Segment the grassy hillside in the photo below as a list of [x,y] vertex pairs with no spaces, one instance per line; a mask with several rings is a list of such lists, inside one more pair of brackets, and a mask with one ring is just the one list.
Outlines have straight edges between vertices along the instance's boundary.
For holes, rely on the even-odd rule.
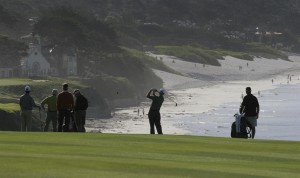
[[135,177],[139,178],[146,177],[228,177],[290,177],[288,178],[298,177],[300,173],[299,167],[300,163],[300,142],[284,141],[250,140],[224,138],[202,137],[189,136],[143,135],[92,134],[68,133],[34,133],[0,132],[0,155],[1,159],[0,166],[0,173],[1,177],[89,177]]
[[[20,108],[18,104],[14,103],[0,103],[0,130],[11,131],[19,131],[20,129],[19,112]],[[35,121],[34,122],[35,124]]]
[[246,60],[253,60],[253,57],[263,57],[269,59],[276,59],[280,58],[284,60],[288,60],[288,56],[285,54],[279,51],[267,46],[265,46],[259,43],[248,43],[243,46],[244,50],[238,51],[233,51],[222,49],[207,49],[195,46],[156,46],[154,49],[156,53],[169,55],[177,57],[187,61],[213,65],[220,66],[218,59],[223,59],[224,56],[230,56]]
[[5,101],[18,102],[19,97],[24,93],[24,87],[27,85],[31,86],[32,90],[31,94],[35,99],[38,103],[39,102],[45,97],[51,94],[52,89],[55,88],[59,90],[61,90],[62,86],[62,83],[66,82],[69,83],[70,88],[70,92],[71,91],[76,88],[82,88],[86,87],[79,82],[72,80],[68,80],[60,78],[53,78],[49,77],[49,78],[40,79],[20,78],[10,78],[6,79],[4,78],[0,79],[0,87],[1,91],[0,96],[0,101],[4,102],[5,104]]
[[[127,94],[116,96],[119,97],[128,97],[135,98],[131,96],[145,96],[145,93],[151,88],[159,88],[163,87],[163,83],[162,79],[157,76],[152,70],[153,68],[169,72],[176,73],[175,71],[165,65],[160,61],[157,60],[153,57],[148,56],[142,52],[132,49],[127,48],[123,48],[122,53],[118,54],[114,54],[101,59],[95,69],[96,71],[101,72],[100,77],[96,77],[91,79],[92,85],[88,84],[89,86],[93,86],[97,85],[101,93],[105,92],[104,94],[110,99],[114,99],[116,91],[122,92]],[[131,89],[135,89],[134,91]]]
[[176,74],[180,75],[181,74],[171,68],[165,65],[162,61],[158,60],[153,57],[147,55],[143,52],[133,49],[123,47],[124,50],[132,56],[138,59],[144,63],[146,65],[151,68],[161,70],[167,72]]

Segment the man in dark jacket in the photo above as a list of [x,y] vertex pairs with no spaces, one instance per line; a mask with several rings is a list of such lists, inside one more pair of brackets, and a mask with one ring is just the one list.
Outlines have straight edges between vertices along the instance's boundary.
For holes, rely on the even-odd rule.
[[77,131],[80,132],[85,132],[85,126],[84,128],[86,117],[86,111],[88,107],[88,102],[86,98],[80,93],[79,89],[75,89],[73,93],[75,100],[74,114],[76,126],[77,126]]
[[152,89],[148,92],[147,97],[148,98],[152,100],[152,103],[148,114],[150,126],[150,134],[155,134],[155,131],[154,126],[156,126],[157,133],[160,134],[164,134],[162,133],[161,120],[160,109],[164,100],[164,99],[163,95],[165,94],[165,90],[161,88],[159,92],[157,89]]
[[36,107],[40,109],[40,106],[36,105],[33,98],[30,96],[31,88],[28,86],[25,87],[25,92],[20,98],[19,103],[21,110],[20,114],[21,116],[21,131],[31,131],[32,121],[32,111],[33,107]]
[[245,113],[246,120],[250,123],[250,127],[252,131],[252,140],[254,137],[256,132],[255,128],[257,125],[257,120],[259,116],[259,111],[260,109],[259,104],[257,98],[253,95],[251,93],[251,89],[252,88],[248,87],[246,89],[246,94],[247,94],[243,99],[243,101],[240,108],[240,113]]

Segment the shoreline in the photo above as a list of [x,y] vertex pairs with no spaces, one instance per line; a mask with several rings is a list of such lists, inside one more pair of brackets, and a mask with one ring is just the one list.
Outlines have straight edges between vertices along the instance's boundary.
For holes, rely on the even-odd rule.
[[[300,141],[300,132],[298,132],[300,128],[300,122],[298,118],[300,114],[297,103],[300,99],[300,83],[294,83],[292,84],[282,84],[276,85],[274,89],[269,89],[260,91],[260,96],[255,94],[259,101],[260,105],[260,113],[258,121],[257,131],[255,139],[280,140]],[[241,101],[231,101],[222,103],[218,106],[214,106],[210,109],[201,113],[189,113],[182,117],[173,120],[180,129],[184,129],[189,131],[188,135],[205,136],[226,137],[230,137],[231,125],[236,119],[232,116],[239,111],[238,110],[241,102]]]
[[[204,114],[214,111],[219,107],[223,107],[228,103],[239,103],[241,100],[241,96],[247,86],[252,87],[253,93],[257,95],[258,91],[262,92],[275,89],[281,84],[287,84],[287,74],[292,76],[291,84],[300,83],[298,70],[300,67],[300,56],[292,56],[291,59],[295,62],[291,62],[280,60],[274,60],[270,65],[270,59],[256,59],[253,61],[246,61],[226,56],[225,60],[221,60],[222,67],[206,66],[203,68],[198,64],[182,61],[177,58],[161,55],[158,58],[162,57],[164,63],[184,74],[180,76],[156,70],[154,70],[156,74],[162,78],[164,82],[164,86],[169,93],[168,97],[165,97],[165,101],[161,109],[162,121],[162,125],[164,134],[192,135],[198,135],[200,134],[191,133],[191,129],[187,127],[188,120],[193,120],[203,114],[201,117],[209,117]],[[116,111],[114,116],[109,119],[89,119],[89,125],[94,127],[87,127],[87,131],[92,132],[134,134],[149,134],[149,125],[147,115],[150,104],[150,100],[136,107],[126,108]],[[228,131],[228,120],[226,126],[220,126],[220,128],[213,128],[211,125],[209,129],[205,129],[205,125],[203,122],[204,128],[198,124],[199,130],[209,130],[215,129],[217,131],[225,127]],[[138,117],[137,110],[144,108],[145,115],[140,114]],[[241,70],[237,69],[240,65],[247,66],[252,66]],[[201,135],[210,136],[204,131]],[[228,119],[233,122],[233,118],[231,115]],[[176,107],[174,101],[178,104]],[[273,85],[271,80],[274,81]],[[223,135],[226,137],[229,135]]]

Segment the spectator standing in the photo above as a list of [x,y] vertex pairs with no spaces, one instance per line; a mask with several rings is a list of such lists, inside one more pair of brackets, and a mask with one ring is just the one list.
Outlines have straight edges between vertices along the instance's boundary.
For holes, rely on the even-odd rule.
[[74,113],[75,121],[77,127],[77,131],[80,132],[85,132],[85,126],[84,128],[86,117],[86,111],[88,107],[88,101],[81,93],[79,89],[75,89],[73,93],[75,101]]
[[31,131],[32,123],[32,111],[33,107],[36,107],[40,109],[40,106],[36,105],[33,98],[30,95],[31,90],[30,86],[26,86],[25,88],[25,92],[20,98],[19,103],[21,111],[20,113],[21,119],[21,131]]
[[62,89],[63,87],[63,91],[58,94],[57,98],[57,102],[58,120],[58,132],[68,131],[69,126],[70,122],[71,112],[74,107],[74,102],[73,95],[69,92],[68,91],[68,84],[66,83],[64,83]]
[[41,102],[41,106],[44,111],[45,111],[45,105],[47,105],[47,112],[46,123],[44,129],[45,132],[48,131],[49,126],[50,122],[52,122],[53,130],[53,132],[57,132],[57,96],[58,92],[57,89],[53,89],[52,91],[52,95],[47,97]]

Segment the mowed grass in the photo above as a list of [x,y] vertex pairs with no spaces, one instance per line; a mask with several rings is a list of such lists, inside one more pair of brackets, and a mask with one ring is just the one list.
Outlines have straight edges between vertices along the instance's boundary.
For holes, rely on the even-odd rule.
[[138,178],[149,177],[237,177],[286,177],[291,178],[300,176],[300,142],[286,141],[250,140],[239,139],[206,137],[186,136],[150,135],[132,135],[110,134],[88,133],[49,133],[33,132],[29,133],[11,132],[0,132],[0,173],[1,177],[85,177],[134,177]]

